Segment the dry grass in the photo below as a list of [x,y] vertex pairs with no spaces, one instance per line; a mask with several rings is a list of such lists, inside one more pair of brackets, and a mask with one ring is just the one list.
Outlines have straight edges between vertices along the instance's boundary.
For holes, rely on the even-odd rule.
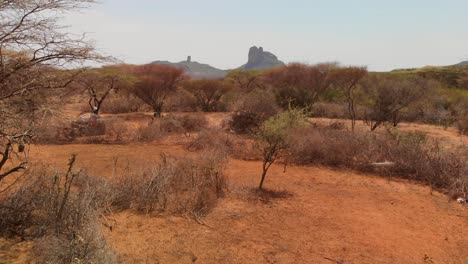
[[6,193],[1,193],[0,206],[0,225],[1,235],[5,237],[20,237],[24,239],[34,239],[33,258],[41,263],[112,263],[116,261],[115,255],[109,248],[98,227],[99,219],[102,212],[106,205],[110,201],[111,193],[102,182],[93,181],[81,172],[73,169],[75,158],[71,158],[68,171],[64,173],[53,172],[44,168],[31,172],[21,185]]
[[203,129],[208,127],[208,122],[205,116],[201,114],[196,113],[194,114],[187,114],[177,115],[171,114],[164,116],[159,120],[160,124],[160,130],[169,133],[186,133],[197,132]]
[[[348,168],[368,172],[374,172],[386,176],[403,178],[422,182],[434,188],[445,190],[452,194],[461,195],[468,191],[468,153],[467,149],[447,150],[442,148],[437,140],[428,140],[424,134],[416,132],[405,133],[390,129],[386,135],[379,135],[363,132],[355,132],[325,128],[306,128],[296,131],[291,137],[288,161],[295,164],[319,164],[333,167]],[[384,166],[376,166],[382,162],[392,162]]]
[[468,135],[468,116],[463,116],[462,118],[461,116],[457,122],[457,127],[460,134],[461,135]]
[[206,152],[195,158],[178,158],[167,156],[162,154],[159,162],[155,164],[149,169],[144,170],[138,176],[131,173],[125,173],[120,176],[114,185],[116,196],[112,203],[115,208],[121,209],[133,209],[145,213],[159,212],[160,213],[165,212],[177,214],[184,214],[189,213],[198,216],[204,215],[210,211],[214,206],[218,198],[222,197],[227,186],[226,179],[223,172],[226,155],[218,150],[211,150],[210,152]]

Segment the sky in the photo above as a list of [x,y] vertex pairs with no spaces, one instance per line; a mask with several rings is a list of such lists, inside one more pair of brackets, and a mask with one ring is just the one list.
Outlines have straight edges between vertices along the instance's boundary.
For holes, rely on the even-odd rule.
[[64,20],[74,33],[84,32],[95,41],[98,50],[128,63],[141,64],[157,60],[182,61],[191,55],[193,60],[223,69],[236,68],[247,62],[248,49],[252,46],[262,46],[286,63],[297,62],[312,64],[322,62],[339,62],[344,65],[366,66],[373,71],[385,71],[397,68],[411,68],[432,65],[450,65],[468,59],[468,0],[279,0],[100,0],[100,3],[78,13],[68,14]]

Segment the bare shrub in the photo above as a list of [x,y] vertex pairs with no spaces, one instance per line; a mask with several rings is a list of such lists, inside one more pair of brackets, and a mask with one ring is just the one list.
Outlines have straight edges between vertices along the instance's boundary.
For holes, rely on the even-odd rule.
[[[432,187],[453,192],[455,188],[457,193],[467,191],[466,178],[468,152],[464,149],[450,152],[441,148],[437,141],[428,141],[424,134],[415,132],[405,133],[390,130],[386,135],[373,135],[369,133],[359,132],[352,133],[346,130],[335,130],[327,128],[302,128],[294,132],[291,137],[288,159],[289,162],[297,164],[320,164],[335,167],[350,168],[368,172],[374,172],[386,176],[398,177],[422,182]],[[390,162],[394,165],[380,167],[373,165],[380,162]]]
[[80,119],[70,123],[69,127],[64,128],[60,133],[66,138],[73,138],[87,136],[100,136],[106,134],[106,124],[102,119],[101,121],[99,116],[93,115],[88,116],[80,117]]
[[197,111],[197,103],[195,99],[190,93],[183,89],[178,89],[177,92],[169,96],[167,100],[167,105],[166,107],[168,112],[193,112]]
[[203,154],[198,157],[192,158],[177,158],[169,157],[163,154],[159,162],[149,170],[145,170],[142,174],[137,177],[131,174],[123,175],[119,178],[115,185],[116,195],[112,204],[121,209],[133,208],[141,212],[147,213],[156,212],[166,212],[180,214],[189,213],[199,216],[208,213],[214,206],[218,198],[222,197],[226,188],[226,179],[223,173],[224,167],[225,153],[213,150],[208,154]]
[[151,122],[153,123],[150,123],[146,126],[140,127],[136,133],[136,139],[139,141],[145,142],[149,142],[156,141],[162,138],[165,134],[165,133],[161,131],[159,123],[155,122]]
[[175,115],[171,114],[162,117],[160,121],[160,130],[169,133],[177,133],[196,132],[208,126],[208,122],[205,116],[198,114],[191,114]]
[[162,117],[158,120],[154,120],[147,125],[139,128],[136,132],[135,138],[140,141],[146,142],[155,141],[160,139],[170,133],[191,133],[200,131],[208,127],[208,123],[207,119],[203,115],[195,114],[186,114],[178,115],[170,114]]
[[332,103],[319,102],[315,104],[314,104],[311,110],[312,113],[314,117],[331,118],[345,118],[347,114],[346,113],[345,105],[344,104]]
[[79,233],[75,235],[75,238],[70,239],[65,237],[49,236],[42,238],[35,243],[33,250],[34,260],[43,263],[93,263],[117,263],[117,256],[109,247],[105,239],[101,233],[96,223],[92,223],[87,225],[81,229]]
[[66,173],[52,173],[44,168],[33,172],[24,183],[8,193],[3,193],[0,202],[0,233],[4,236],[19,236],[24,239],[31,238],[37,239],[34,245],[34,257],[42,263],[107,263],[116,258],[107,246],[97,226],[98,220],[102,210],[106,204],[110,203],[112,193],[107,189],[107,185],[102,182],[90,181],[91,177],[87,177],[77,182],[79,178],[83,175],[81,171],[76,172],[73,167],[77,156],[72,156]]
[[218,129],[205,129],[199,132],[194,140],[187,145],[187,149],[194,151],[198,151],[202,150],[213,149],[213,148],[222,150],[227,153],[230,153],[233,146],[232,140],[230,136],[223,131]]
[[458,121],[457,122],[457,127],[460,134],[461,135],[468,135],[468,116],[465,115],[465,116],[460,117]]
[[357,117],[356,110],[356,89],[359,83],[368,73],[367,68],[365,67],[359,67],[350,66],[346,67],[338,67],[334,69],[332,73],[333,85],[335,87],[342,91],[345,96],[347,103],[347,109],[348,115],[351,120],[351,128],[354,132]]
[[326,128],[331,129],[338,130],[345,129],[346,127],[344,123],[342,122],[333,122],[329,124]]
[[137,135],[138,134],[136,130],[131,127],[126,123],[122,120],[116,119],[110,119],[104,121],[106,125],[106,130],[105,134],[108,138],[107,140],[112,142],[115,143],[124,143],[133,140]]
[[179,117],[179,119],[181,123],[181,125],[185,130],[185,132],[197,132],[208,127],[208,121],[204,115],[200,114],[185,114]]
[[34,135],[34,143],[45,144],[58,144],[70,142],[74,140],[78,135],[77,133],[73,133],[70,127],[70,120],[58,117],[60,118],[53,118],[50,120],[46,120],[37,124]]
[[101,111],[104,113],[118,114],[123,113],[130,113],[137,112],[143,110],[145,110],[145,105],[143,101],[142,101],[138,98],[132,95],[127,95],[129,96],[122,96],[111,98],[109,98],[103,106]]
[[231,156],[234,158],[244,160],[262,160],[262,150],[256,145],[255,140],[254,138],[247,136],[241,135],[237,135],[233,137],[232,138],[232,147]]
[[234,108],[234,112],[229,123],[230,129],[236,133],[241,134],[251,133],[258,129],[261,123],[270,117],[278,113],[279,111],[279,107],[276,103],[276,99],[274,98],[273,94],[262,90],[254,90],[246,95],[241,100]]

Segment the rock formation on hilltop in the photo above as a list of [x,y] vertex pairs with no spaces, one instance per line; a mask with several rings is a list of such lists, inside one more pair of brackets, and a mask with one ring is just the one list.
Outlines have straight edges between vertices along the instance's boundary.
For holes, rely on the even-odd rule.
[[278,60],[277,56],[269,52],[265,51],[264,51],[262,47],[258,47],[254,46],[250,48],[248,56],[248,60],[247,64],[243,65],[238,69],[251,70],[267,69],[271,68],[283,66],[285,65],[282,61]]
[[[177,62],[175,63],[167,61],[155,61],[151,63],[156,64],[167,65],[183,69],[189,77],[196,79],[213,79],[222,78],[226,76],[229,71],[225,70],[218,69],[207,64],[204,64],[193,61],[191,56],[188,56],[186,61]],[[257,48],[256,46],[250,48],[248,56],[248,62],[237,69],[252,70],[257,70],[268,69],[276,67],[284,66],[285,64],[281,61],[273,54],[269,52],[264,51],[262,47]]]

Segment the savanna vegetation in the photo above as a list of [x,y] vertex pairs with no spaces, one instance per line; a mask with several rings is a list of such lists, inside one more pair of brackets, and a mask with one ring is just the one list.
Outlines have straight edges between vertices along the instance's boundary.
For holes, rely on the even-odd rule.
[[[370,72],[364,67],[325,63],[313,65],[294,63],[282,67],[260,71],[234,70],[222,79],[190,79],[182,69],[157,64],[137,65],[117,64],[114,59],[99,54],[90,42],[63,32],[60,21],[54,14],[80,10],[95,2],[88,0],[20,0],[0,2],[0,238],[32,242],[30,257],[42,263],[114,263],[126,261],[107,242],[102,229],[114,230],[116,224],[111,220],[116,213],[129,212],[150,217],[182,216],[206,226],[203,219],[215,209],[218,202],[232,191],[226,171],[227,164],[234,160],[246,160],[258,163],[258,185],[249,186],[248,199],[271,197],[279,194],[269,187],[269,170],[275,163],[284,166],[284,178],[288,178],[287,166],[321,166],[403,180],[427,186],[452,198],[466,198],[468,191],[468,153],[464,136],[468,134],[468,67],[456,67],[412,69],[381,73]],[[117,161],[110,167],[112,178],[92,174],[78,166],[80,156],[63,157],[63,168],[52,168],[45,162],[30,159],[30,149],[43,145],[67,145],[87,145],[91,156],[95,145],[120,145],[128,147],[124,154],[132,152],[135,146],[151,147],[157,144],[182,146],[183,155],[161,154],[159,158],[137,170],[131,166],[118,170]],[[460,141],[448,143],[420,131],[405,131],[400,128],[402,123],[419,123],[437,125],[444,129],[457,129]],[[83,67],[84,63],[90,61],[108,65],[96,68]],[[319,118],[329,118],[329,125],[318,122]]]

